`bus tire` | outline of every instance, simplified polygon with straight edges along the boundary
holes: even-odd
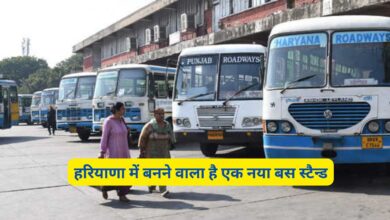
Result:
[[[218,144],[209,144],[201,143],[200,146],[201,151],[204,156],[211,157],[215,156],[216,153],[218,149]]]
[[[88,141],[91,134],[90,131],[86,130],[79,130],[78,133],[78,135],[81,141],[85,142]]]

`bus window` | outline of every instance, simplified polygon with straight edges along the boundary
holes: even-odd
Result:
[[[327,50],[326,48],[327,38],[326,34],[319,33],[317,34],[307,34],[283,36],[272,39],[270,48],[268,68],[269,73],[267,77],[266,87],[270,89],[279,89],[287,87],[291,88],[306,87],[323,87],[325,84],[326,58]],[[294,81],[307,77],[309,79],[295,83]]]
[[[76,87],[77,82],[77,78],[67,78],[61,80],[59,90],[59,95],[58,99],[61,100],[70,99],[74,99]]]
[[[179,69],[177,77],[177,82],[175,94],[175,99],[182,100],[191,98],[196,97],[195,100],[213,100],[215,95],[215,81],[217,74],[217,64],[218,56],[214,55],[203,55],[205,56],[183,57],[179,62]]]
[[[116,85],[117,83],[117,79],[118,75],[116,71],[111,71],[109,72],[103,72],[99,74],[98,75],[96,81],[96,86],[94,96],[96,98],[113,95],[115,94]]]
[[[12,103],[17,103],[18,101],[17,89],[16,86],[11,86],[10,89],[10,98]]]
[[[117,96],[120,97],[125,96],[140,97],[145,96],[146,92],[146,75],[145,70],[141,69],[124,69],[126,70],[122,70],[121,69],[118,83]]]
[[[370,40],[366,37],[364,42],[357,42],[350,39],[358,38],[361,36],[373,36],[377,33],[377,36],[386,35],[390,36],[390,32],[374,31],[364,31],[360,32],[338,32],[333,34],[332,65],[331,82],[333,86],[362,86],[366,85],[373,86],[390,86],[390,42],[383,42],[387,39],[381,40],[377,39],[374,37]]]
[[[154,82],[155,94],[156,98],[166,98],[167,96],[167,90],[166,79],[166,75],[164,74],[155,73],[154,76]]]
[[[79,78],[76,91],[76,97],[77,99],[90,100],[92,99],[95,85],[96,77],[82,77],[80,78]]]
[[[174,85],[174,75],[172,74],[168,74],[168,95],[169,99],[172,99],[173,95]]]
[[[220,88],[219,95],[218,99],[222,99],[224,100],[236,94],[238,91],[245,90],[239,93],[231,99],[246,99],[261,98],[261,66],[263,58],[258,54],[241,54],[239,55],[223,55],[221,58],[221,64],[219,88]]]

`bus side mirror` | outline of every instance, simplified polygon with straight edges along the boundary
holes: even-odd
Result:
[[[153,113],[155,111],[156,105],[155,100],[153,99],[149,99],[148,102],[148,109],[150,113]]]
[[[148,78],[149,76],[148,85],[148,97],[149,99],[153,99],[155,95],[155,89],[154,82],[154,78],[152,73],[149,73]]]

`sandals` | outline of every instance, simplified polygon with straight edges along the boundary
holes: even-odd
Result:
[[[102,195],[105,200],[109,199],[108,198],[108,194],[107,191],[103,190],[102,191]]]
[[[120,196],[119,199],[119,201],[124,202],[130,202],[130,200],[125,196]]]

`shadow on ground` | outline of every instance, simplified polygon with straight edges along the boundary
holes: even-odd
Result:
[[[12,137],[0,137],[0,145],[12,144],[24,142],[34,141],[42,139],[46,139],[50,137],[41,137],[23,136],[14,136]]]
[[[119,202],[118,200],[110,200],[109,202],[103,203],[100,205],[106,206],[117,209],[141,208],[163,209],[170,210],[181,210],[185,209],[196,210],[207,210],[210,208],[202,207],[197,207],[192,204],[180,201],[171,201],[167,199],[166,201],[150,201],[138,200],[134,200],[130,197],[129,197],[131,201],[128,203]]]
[[[331,186],[319,187],[294,187],[297,188],[317,191],[332,192],[359,193],[371,195],[390,195],[390,173],[389,164],[366,164],[364,165],[339,165],[335,166],[335,180]]]

